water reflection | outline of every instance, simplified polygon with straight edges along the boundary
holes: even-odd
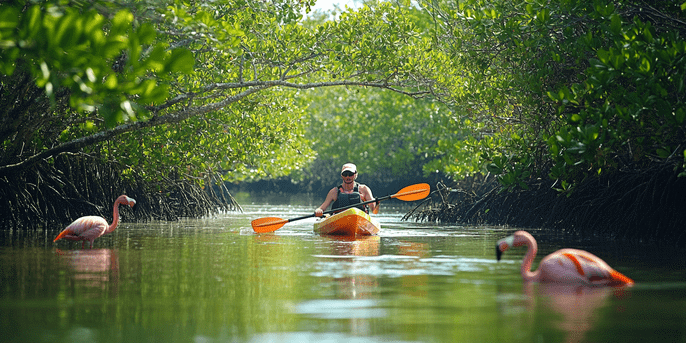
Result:
[[[413,256],[423,258],[429,255],[429,244],[421,242],[416,242],[401,240],[398,245],[398,251],[400,255],[409,256]]]
[[[379,254],[380,236],[371,236],[360,238],[341,236],[325,236],[324,239],[331,242],[332,254],[338,256],[378,256]]]
[[[585,341],[586,334],[593,329],[594,324],[598,322],[598,310],[606,305],[611,295],[619,299],[627,297],[629,292],[627,288],[600,287],[551,283],[542,283],[524,282],[523,290],[527,297],[530,309],[536,310],[538,300],[545,308],[561,315],[560,319],[553,323],[566,334],[565,342],[580,342]]]
[[[56,248],[56,255],[60,257],[61,262],[68,267],[71,271],[70,275],[76,284],[86,288],[88,291],[79,292],[81,297],[97,297],[104,291],[109,290],[116,294],[119,278],[119,258],[116,250],[110,249],[70,250],[64,251]]]
[[[326,245],[325,254],[313,255],[319,262],[319,270],[312,274],[329,290],[330,298],[305,301],[296,306],[296,313],[306,315],[311,318],[338,321],[338,326],[343,319],[347,331],[356,336],[371,335],[376,320],[389,317],[386,303],[382,301],[383,293],[379,291],[382,287],[379,280],[390,275],[401,284],[402,293],[411,297],[425,297],[429,277],[418,270],[423,270],[418,261],[431,255],[429,243],[406,240],[384,240],[380,237],[374,236],[354,239],[349,237],[323,236],[321,241]]]
[[[110,236],[111,249],[55,250],[51,233],[40,240],[0,242],[0,341],[17,342],[258,342],[381,341],[454,342],[626,342],[646,340],[684,341],[686,271],[682,252],[652,249],[601,250],[616,243],[577,246],[615,259],[611,262],[639,281],[629,294],[606,288],[578,288],[537,283],[524,285],[518,272],[523,250],[497,263],[493,255],[493,245],[506,229],[461,228],[399,222],[400,215],[383,217],[381,236],[351,241],[344,238],[322,237],[312,233],[312,221],[297,221],[271,234],[255,235],[250,227],[250,220],[263,216],[296,217],[313,207],[271,208],[256,206],[264,212],[234,213],[221,218],[132,224]],[[570,244],[569,240],[543,246],[542,254]]]
[[[413,297],[423,297],[428,295],[427,291],[428,275],[424,273],[414,275],[405,275],[401,276],[401,282],[403,293]],[[398,254],[405,256],[410,256],[420,258],[426,258],[429,254],[429,245],[426,243],[401,240],[398,245]]]
[[[338,237],[332,236],[323,238],[330,244],[330,255],[320,256],[324,259],[340,259],[340,257],[352,257],[346,262],[340,261],[347,264],[348,273],[331,277],[328,281],[335,284],[335,294],[338,299],[369,299],[375,289],[378,285],[378,280],[377,276],[366,272],[364,264],[354,256],[379,256],[380,237],[373,236],[357,239],[346,237]]]
[[[336,275],[328,277],[322,277],[322,282],[331,285],[334,299],[325,299],[305,301],[297,306],[296,313],[305,314],[313,318],[328,319],[342,319],[347,321],[348,331],[357,336],[371,335],[370,319],[386,317],[386,311],[381,308],[375,292],[378,287],[378,277],[365,271],[364,266],[356,257],[361,256],[379,256],[380,237],[372,236],[355,239],[351,237],[337,236],[323,236],[324,242],[329,245],[329,255],[319,255],[318,258],[336,260],[347,265],[350,271],[342,275]]]

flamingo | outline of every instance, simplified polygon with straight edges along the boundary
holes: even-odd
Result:
[[[110,226],[105,219],[98,216],[85,216],[77,219],[64,229],[54,240],[55,242],[63,238],[69,240],[78,241],[82,241],[82,248],[84,247],[85,241],[89,241],[91,249],[93,246],[93,241],[97,238],[107,233],[114,231],[119,222],[119,212],[118,205],[123,204],[128,205],[132,207],[136,204],[135,200],[125,195],[121,195],[115,200],[113,211],[113,221]]]
[[[554,282],[572,284],[583,284],[597,286],[617,286],[632,285],[634,281],[613,269],[601,259],[586,251],[574,249],[561,249],[545,257],[541,261],[537,270],[532,272],[531,266],[537,252],[537,243],[533,236],[525,231],[517,231],[512,235],[498,241],[496,245],[496,255],[498,262],[503,252],[512,247],[527,246],[528,249],[521,266],[521,275],[525,281]]]

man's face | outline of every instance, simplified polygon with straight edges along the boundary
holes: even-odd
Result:
[[[354,182],[356,173],[352,173],[351,171],[344,171],[341,175],[344,183],[349,184]]]

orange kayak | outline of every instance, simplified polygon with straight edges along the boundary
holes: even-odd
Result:
[[[326,235],[337,235],[354,237],[361,236],[368,236],[377,234],[380,229],[380,224],[378,220],[374,219],[363,211],[357,208],[351,208],[320,220],[314,223],[314,231],[319,234]]]

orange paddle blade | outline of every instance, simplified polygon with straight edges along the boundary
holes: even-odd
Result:
[[[429,184],[425,183],[416,184],[406,187],[402,189],[397,193],[391,196],[392,198],[396,198],[400,200],[407,201],[414,201],[423,199],[427,197],[430,193],[430,188]]]
[[[251,223],[254,232],[259,233],[263,233],[272,232],[277,230],[286,224],[289,220],[275,217],[263,217],[265,218],[254,219]]]

